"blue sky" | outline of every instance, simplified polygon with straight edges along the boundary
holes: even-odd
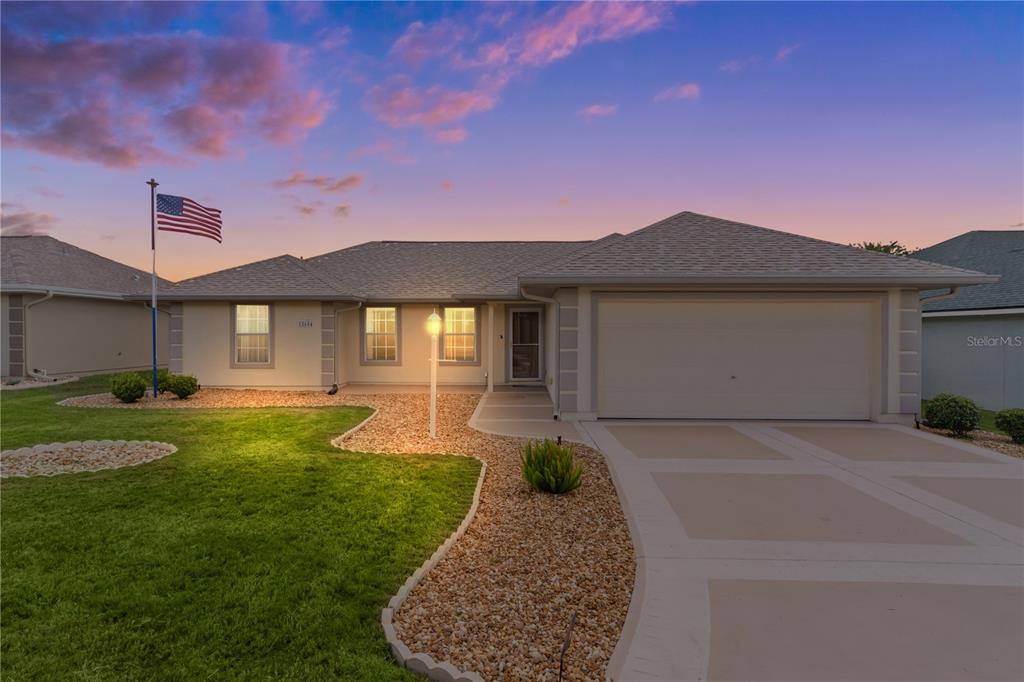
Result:
[[[378,4],[274,3],[52,5],[3,3],[3,193],[5,230],[41,231],[144,268],[148,258],[147,178],[155,175],[166,192],[191,196],[225,211],[225,244],[176,235],[161,235],[161,274],[180,277],[286,252],[308,256],[370,239],[588,238],[635,229],[680,210],[692,210],[843,242],[896,239],[922,247],[970,229],[1008,229],[1024,221],[1024,40],[1024,5],[1017,3]]]

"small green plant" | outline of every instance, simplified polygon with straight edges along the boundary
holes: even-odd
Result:
[[[981,415],[978,407],[972,400],[964,396],[947,393],[940,393],[931,398],[925,406],[924,412],[925,420],[930,427],[952,431],[956,436],[962,436],[978,427]]]
[[[1008,434],[1014,443],[1020,444],[1024,444],[1024,408],[1012,408],[998,412],[995,416],[995,423],[997,427]]]
[[[582,481],[582,466],[574,462],[575,448],[571,446],[561,445],[550,439],[539,441],[529,441],[522,447],[521,462],[523,476],[532,488],[538,491],[560,494],[569,492],[579,487]]]
[[[147,386],[147,382],[140,377],[137,373],[131,372],[114,375],[110,380],[109,388],[112,394],[121,401],[127,403],[131,403],[136,401],[146,393]]]
[[[167,368],[158,368],[157,373],[157,390],[161,393],[168,390],[167,382],[169,377],[171,376]],[[137,375],[145,381],[147,386],[151,385],[153,376],[151,368],[147,370],[141,370],[137,372]]]
[[[169,375],[166,382],[166,389],[172,393],[180,399],[185,399],[194,394],[199,390],[199,385],[196,377],[189,375]]]

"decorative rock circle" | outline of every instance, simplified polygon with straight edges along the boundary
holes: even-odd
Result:
[[[43,444],[0,452],[0,478],[16,477],[47,476],[66,473],[89,472],[133,466],[156,460],[176,452],[176,446],[167,443],[147,441],[103,440],[88,440],[62,443]]]

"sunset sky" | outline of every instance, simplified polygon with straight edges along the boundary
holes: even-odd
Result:
[[[149,197],[145,179],[156,177],[163,192],[186,196],[224,211],[224,243],[165,232],[159,238],[159,274],[176,279],[284,253],[308,256],[374,239],[583,239],[632,230],[685,209],[841,242],[894,239],[921,248],[971,229],[1020,229],[1024,216],[1024,3],[350,4],[326,3],[2,3],[2,190],[4,230],[47,234],[147,270],[149,266]]]

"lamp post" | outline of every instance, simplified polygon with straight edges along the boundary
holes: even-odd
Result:
[[[436,438],[436,416],[438,349],[438,339],[441,329],[442,320],[435,310],[428,318],[427,323],[427,330],[431,337],[430,380],[429,428],[429,434],[430,438]]]

